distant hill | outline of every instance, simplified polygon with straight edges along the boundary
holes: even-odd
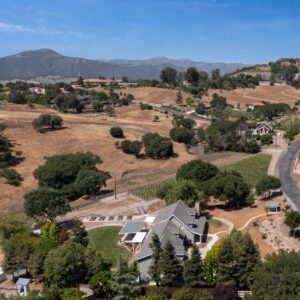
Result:
[[[165,57],[158,57],[145,60],[128,60],[124,59],[104,60],[95,60],[73,57],[64,56],[50,49],[41,49],[37,50],[27,51],[6,57],[0,58],[0,80],[5,80],[22,79],[26,80],[50,76],[57,76],[63,78],[76,78],[80,76],[85,78],[103,76],[110,78],[114,77],[119,78],[126,76],[130,79],[158,79],[160,74],[161,69],[167,66],[173,67],[180,71],[185,71],[188,67],[193,66],[200,70],[209,72],[213,69],[219,68],[223,74],[235,71],[235,70],[247,66],[240,63],[221,63],[223,62],[213,63],[199,62],[181,59],[176,60]]]

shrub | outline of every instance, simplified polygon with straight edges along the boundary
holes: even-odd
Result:
[[[142,142],[138,141],[139,140],[133,141],[126,140],[121,143],[121,148],[124,153],[128,154],[132,154],[137,156],[140,152],[142,147]]]
[[[13,169],[3,169],[1,173],[2,176],[6,179],[7,183],[12,185],[16,186],[20,185],[21,181],[23,180],[21,176],[18,172]]]
[[[141,110],[153,110],[153,106],[149,105],[150,104],[146,104],[142,102],[141,101],[140,106]]]
[[[112,137],[117,138],[123,138],[124,136],[122,128],[118,127],[113,127],[110,129],[110,133]]]
[[[273,143],[273,138],[271,134],[267,134],[260,136],[260,141],[262,145],[269,145]]]
[[[183,288],[178,289],[173,293],[172,298],[172,299],[177,300],[193,300],[193,295],[187,287],[183,287]]]
[[[34,129],[37,131],[42,132],[46,130],[54,130],[62,127],[63,121],[63,119],[59,116],[51,114],[41,114],[38,118],[33,120],[32,124]]]

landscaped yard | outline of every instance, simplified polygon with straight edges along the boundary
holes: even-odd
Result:
[[[208,219],[207,221],[208,225],[213,227],[218,228],[222,226],[224,224],[220,221],[215,219]]]
[[[226,170],[231,171],[233,170],[238,172],[242,175],[244,179],[251,187],[255,186],[258,181],[263,177],[267,175],[268,167],[270,163],[271,159],[271,155],[263,154],[259,154],[254,156],[223,167],[222,170]]]
[[[90,230],[88,233],[91,245],[95,247],[95,249],[101,253],[104,258],[108,260],[112,263],[114,268],[116,266],[118,261],[118,257],[121,255],[124,259],[129,260],[131,255],[129,251],[122,247],[118,246],[118,241],[120,238],[119,232],[122,227],[116,226],[108,226],[106,227],[102,227]]]

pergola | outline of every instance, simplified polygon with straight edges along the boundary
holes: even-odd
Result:
[[[133,252],[135,252],[136,248],[142,243],[144,239],[147,234],[147,231],[145,231],[145,223],[144,221],[142,222],[130,222],[123,226],[123,227],[119,233],[124,235],[121,241],[125,244],[129,246],[131,246]]]

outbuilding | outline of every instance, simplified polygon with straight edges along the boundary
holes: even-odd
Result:
[[[268,213],[275,213],[279,211],[280,209],[280,203],[276,201],[271,201],[266,203],[266,208]]]

